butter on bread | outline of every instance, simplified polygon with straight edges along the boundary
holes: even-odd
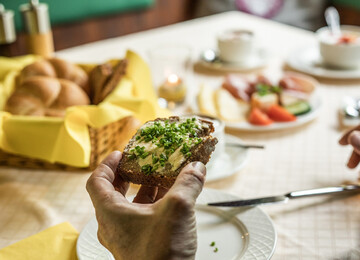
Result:
[[[211,154],[215,149],[217,139],[210,134],[214,131],[213,123],[196,117],[176,117],[167,118],[159,118],[155,120],[146,122],[137,132],[132,138],[124,150],[122,158],[117,168],[117,172],[125,181],[148,186],[159,186],[167,188],[171,187],[181,170],[189,163],[193,161],[200,161],[205,164],[209,161]]]

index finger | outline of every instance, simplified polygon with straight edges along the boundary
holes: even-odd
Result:
[[[124,197],[128,188],[129,184],[121,180],[116,183],[118,191],[115,188],[113,184],[115,177],[116,168],[122,156],[121,151],[115,151],[106,157],[102,162],[94,171],[88,180],[86,186],[86,188],[95,207],[100,204],[101,205],[107,202],[111,202],[114,198],[122,200],[128,202]]]
[[[360,125],[357,126],[348,131],[343,135],[339,141],[339,144],[344,145],[345,145],[349,144],[348,139],[349,135],[354,131],[356,130],[360,130]]]

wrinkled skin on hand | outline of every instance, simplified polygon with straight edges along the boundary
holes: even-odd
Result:
[[[353,151],[348,161],[348,162],[347,166],[352,169],[356,167],[359,164],[360,160],[360,125],[350,130],[346,133],[343,136],[338,142],[342,145],[350,145],[353,147]]]
[[[117,165],[122,155],[117,151],[111,154],[98,166],[89,179],[86,186],[96,211],[96,217],[99,225],[98,232],[99,241],[114,255],[115,259],[194,259],[197,247],[196,227],[194,210],[195,202],[202,189],[205,180],[206,170],[204,165],[199,162],[193,162],[184,167],[171,189],[167,190],[162,188],[141,186],[133,202],[128,202],[125,197],[129,184],[125,182],[115,173]]]

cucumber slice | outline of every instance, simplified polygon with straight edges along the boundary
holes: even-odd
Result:
[[[309,103],[305,101],[300,101],[298,102],[284,107],[287,111],[296,116],[302,115],[308,113],[310,110],[311,112],[311,107]]]

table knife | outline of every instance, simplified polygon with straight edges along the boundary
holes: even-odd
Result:
[[[238,147],[243,148],[247,148],[245,149],[250,148],[261,149],[265,149],[265,146],[261,145],[249,144],[231,143],[226,143],[226,146]]]
[[[217,202],[212,202],[207,204],[208,206],[231,207],[256,206],[257,205],[264,204],[279,203],[281,202],[286,203],[289,199],[293,199],[313,196],[317,196],[331,194],[337,194],[355,192],[360,192],[360,185],[344,185],[342,186],[338,186],[313,189],[297,191],[290,192],[284,195],[267,197],[258,198],[242,200],[231,201]]]

